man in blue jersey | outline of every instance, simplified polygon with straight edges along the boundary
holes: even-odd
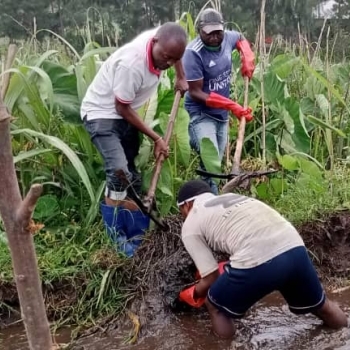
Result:
[[[245,109],[235,102],[229,99],[232,68],[232,52],[236,49],[240,52],[242,65],[241,70],[242,75],[251,78],[254,71],[254,55],[247,40],[239,33],[235,31],[224,31],[224,24],[222,16],[218,11],[210,8],[200,12],[197,24],[198,37],[188,44],[182,60],[189,89],[185,96],[185,107],[190,116],[189,132],[191,148],[199,153],[201,139],[207,137],[212,141],[218,152],[220,160],[222,160],[227,142],[228,126],[228,111],[232,112],[237,118],[244,116],[248,122],[253,119],[250,109]],[[204,178],[209,184],[214,193],[218,193],[217,184],[210,178]],[[201,161],[201,168],[205,167]]]

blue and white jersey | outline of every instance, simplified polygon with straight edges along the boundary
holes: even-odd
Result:
[[[225,97],[229,97],[231,77],[232,73],[232,52],[236,47],[237,42],[241,37],[241,33],[234,31],[224,31],[224,38],[219,51],[212,51],[207,49],[199,36],[187,45],[182,61],[187,81],[194,81],[203,79],[203,91],[207,93],[214,92],[219,94]],[[214,118],[221,120],[228,120],[228,113],[226,110],[207,107],[205,104],[193,101],[187,92],[185,96],[185,107],[191,116],[202,113],[208,114]]]

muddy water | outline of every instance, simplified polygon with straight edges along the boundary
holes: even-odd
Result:
[[[75,345],[72,349],[77,350],[100,350],[104,349],[115,350],[151,350],[155,349],[164,350],[227,350],[235,349],[248,350],[296,350],[350,350],[350,328],[335,332],[324,328],[319,320],[312,316],[296,316],[289,312],[282,299],[278,294],[273,294],[263,300],[255,306],[245,319],[237,323],[237,336],[234,342],[219,340],[212,335],[210,328],[210,323],[207,314],[192,314],[172,315],[167,317],[136,344],[132,345],[125,344],[126,334],[121,334],[117,332],[106,334],[99,338],[95,336],[80,340],[79,345]],[[333,299],[337,301],[348,314],[350,313],[350,290],[338,295],[331,295]]]
[[[21,324],[10,326],[10,327],[4,330],[0,330],[0,349],[7,350],[27,350],[29,349],[24,330]],[[64,345],[70,343],[71,333],[71,329],[68,327],[57,331],[54,336],[55,342]]]
[[[137,344],[131,345],[126,344],[128,331],[122,332],[117,330],[98,336],[94,335],[78,340],[68,349],[77,350],[152,350],[156,349],[163,350],[229,350],[233,349],[250,350],[350,350],[350,328],[335,332],[324,328],[319,320],[312,316],[296,316],[289,312],[282,299],[278,294],[273,294],[264,299],[254,307],[242,321],[237,322],[237,335],[234,341],[227,341],[219,340],[212,335],[210,328],[210,322],[206,313],[194,314],[190,313],[180,314],[169,314],[165,317],[161,317],[154,321],[144,336]],[[13,350],[28,350],[22,328],[17,326],[5,332],[0,332],[0,349]],[[350,289],[340,294],[331,294],[332,299],[336,300],[349,315],[350,311]],[[69,328],[57,333],[56,339],[57,343],[67,343],[70,332]]]

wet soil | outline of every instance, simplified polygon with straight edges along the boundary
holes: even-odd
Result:
[[[209,318],[206,313],[199,314],[183,313],[170,315],[150,331],[134,345],[126,344],[127,333],[119,331],[109,331],[104,333],[82,338],[72,346],[70,350],[100,350],[104,349],[115,350],[174,350],[229,350],[233,349],[250,350],[350,350],[350,328],[334,331],[324,328],[319,320],[312,316],[297,316],[289,312],[282,299],[278,294],[272,294],[261,301],[253,308],[243,320],[236,322],[237,329],[235,340],[221,340],[212,335]],[[348,314],[350,310],[350,292],[346,291],[341,295],[332,295],[332,299],[336,300]]]
[[[194,281],[195,266],[183,246],[180,239],[181,221],[180,217],[171,217],[167,219],[170,228],[169,232],[152,232],[139,248],[135,257],[119,270],[123,275],[123,292],[130,295],[126,313],[108,319],[80,334],[80,339],[73,342],[70,348],[75,350],[124,349],[219,349],[264,349],[268,350],[279,349],[350,349],[350,335],[348,331],[330,332],[322,328],[319,321],[313,317],[297,317],[287,310],[282,299],[277,294],[269,296],[255,306],[243,321],[238,322],[238,335],[234,343],[217,340],[211,333],[208,316],[204,308],[199,310],[173,310],[173,302],[180,290],[186,285]],[[304,225],[298,228],[304,240],[324,285],[331,291],[340,288],[349,283],[350,277],[350,212],[343,211]],[[334,298],[348,311],[350,306],[350,292],[348,290],[341,293],[334,294]],[[228,257],[217,253],[218,260],[224,260]],[[25,347],[14,347],[7,350],[25,349]],[[130,340],[137,343],[130,346]],[[11,292],[8,297],[14,297]]]

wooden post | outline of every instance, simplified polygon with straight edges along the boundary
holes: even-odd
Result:
[[[42,191],[42,185],[33,185],[26,197],[22,200],[16,174],[13,158],[10,131],[10,123],[11,117],[3,101],[3,95],[0,93],[0,210],[0,214],[2,218],[9,243],[15,280],[20,303],[22,317],[25,327],[30,349],[33,350],[50,350],[53,348],[49,325],[46,313],[39,274],[36,255],[34,246],[33,235],[35,228],[31,219],[35,206],[36,202]],[[6,67],[11,67],[15,55],[16,47],[10,45]],[[4,79],[7,83],[2,86],[2,91],[6,92],[9,79]]]

